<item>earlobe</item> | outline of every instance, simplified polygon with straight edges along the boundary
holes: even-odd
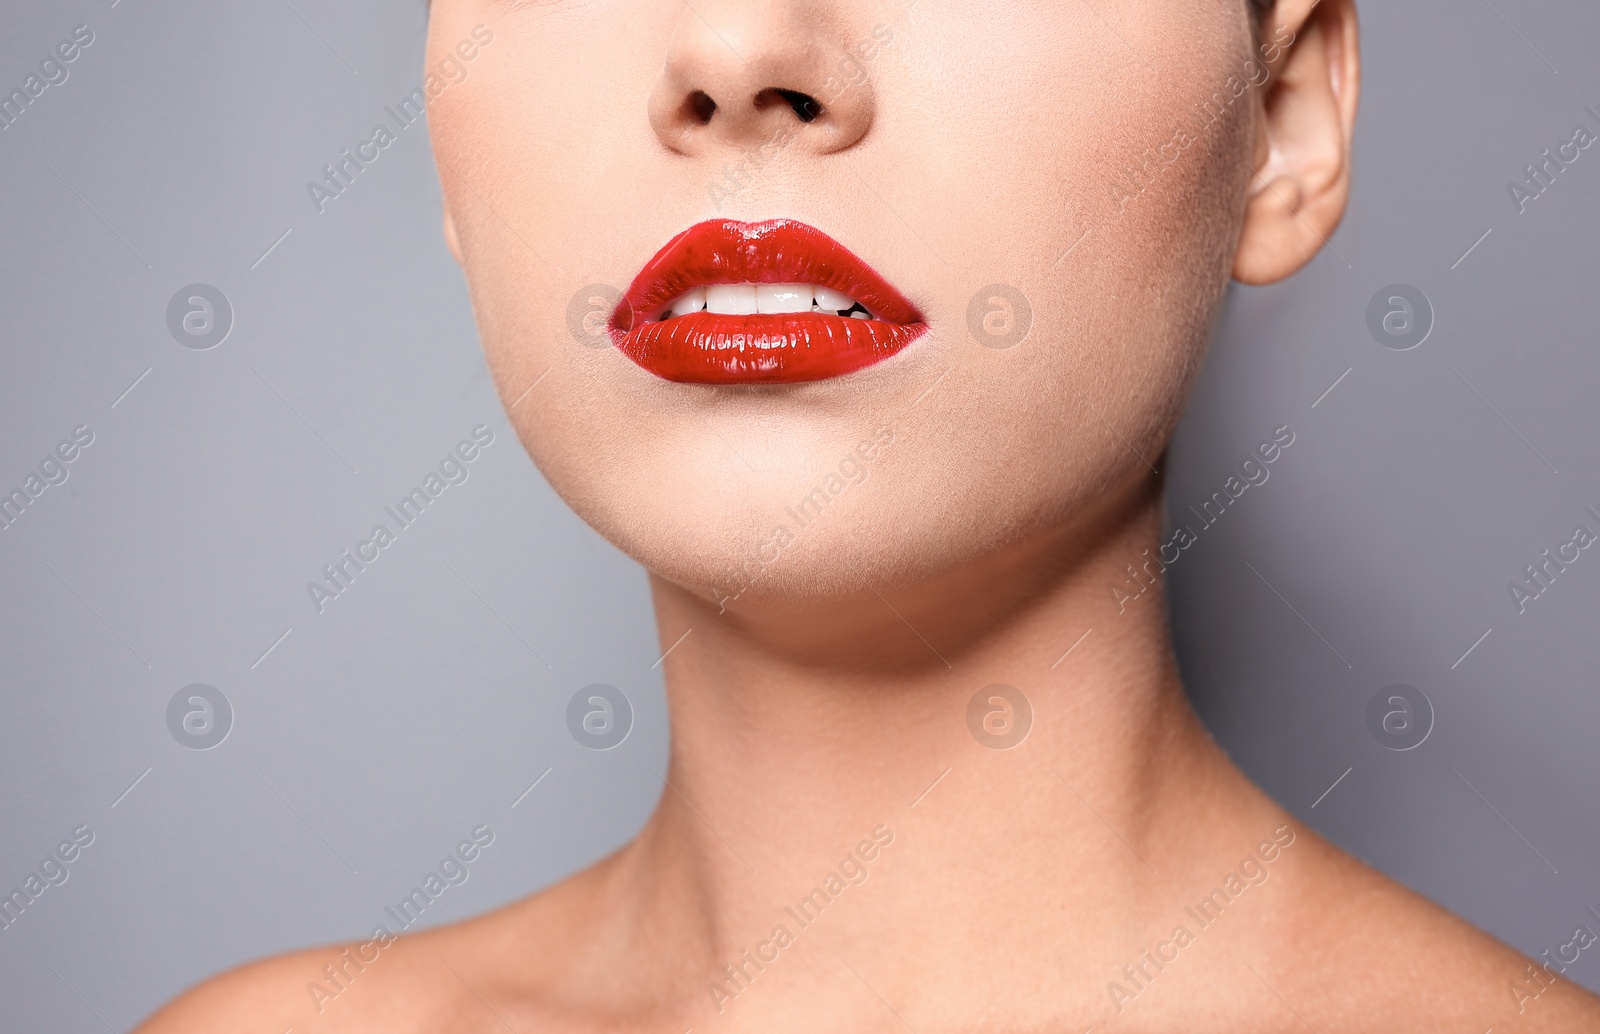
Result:
[[[452,213],[446,204],[443,211],[442,224],[443,235],[448,248],[458,263],[462,264],[462,253]]]
[[[1266,284],[1286,277],[1310,261],[1333,234],[1345,212],[1350,186],[1350,151],[1360,80],[1354,0],[1301,0],[1278,4],[1277,15],[1291,18],[1278,27],[1292,29],[1294,42],[1285,49],[1258,112],[1258,133],[1252,158],[1254,167],[1232,276],[1245,283]]]

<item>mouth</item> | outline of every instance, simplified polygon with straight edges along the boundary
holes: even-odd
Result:
[[[868,265],[822,231],[799,221],[780,219],[754,223],[714,219],[694,225],[667,243],[641,270],[613,312],[608,329],[617,348],[645,370],[670,381],[714,384],[795,383],[836,377],[872,365],[901,351],[928,328],[917,308]]]

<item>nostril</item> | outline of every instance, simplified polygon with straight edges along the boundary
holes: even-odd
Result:
[[[760,92],[755,99],[757,109],[767,107],[776,99],[780,99],[790,107],[802,122],[809,123],[817,119],[823,112],[822,105],[812,96],[799,91],[780,88],[770,88]]]
[[[694,90],[686,100],[686,107],[689,113],[701,124],[708,124],[717,108],[717,104],[712,97],[702,90]]]

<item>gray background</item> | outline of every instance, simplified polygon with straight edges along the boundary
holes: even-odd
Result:
[[[81,22],[97,39],[0,139],[1,488],[13,488],[77,424],[92,426],[96,441],[1,539],[0,890],[19,882],[73,826],[97,834],[71,873],[0,935],[0,1028],[8,1031],[125,1029],[183,986],[235,962],[310,943],[362,935],[474,825],[497,833],[465,884],[429,907],[429,924],[464,917],[531,892],[625,841],[654,804],[666,748],[657,654],[642,572],[567,512],[514,441],[481,362],[462,279],[439,240],[439,197],[422,126],[412,127],[319,216],[303,186],[420,80],[421,3],[9,2],[0,18],[0,85],[9,90]],[[1515,0],[1413,0],[1364,6],[1365,78],[1354,208],[1328,250],[1286,286],[1237,290],[1170,462],[1173,511],[1206,498],[1259,440],[1287,422],[1297,441],[1169,573],[1180,656],[1202,714],[1234,758],[1305,820],[1386,871],[1532,954],[1564,942],[1600,896],[1598,823],[1600,553],[1589,552],[1519,616],[1504,586],[1600,503],[1596,251],[1600,147],[1587,152],[1519,216],[1505,184],[1600,105],[1600,14],[1588,6]],[[481,422],[497,442],[323,614],[311,611],[304,586]],[[563,720],[568,697],[591,681],[624,688],[638,723],[622,747],[600,754],[576,745]],[[164,323],[168,298],[196,280],[219,286],[237,311],[230,337],[208,352],[180,347]],[[1409,352],[1382,347],[1366,328],[1367,300],[1396,280],[1424,290],[1437,313],[1428,341]],[[1437,710],[1433,734],[1414,751],[1389,751],[1367,730],[1366,704],[1380,686],[1414,684]],[[195,681],[222,688],[236,712],[230,737],[210,752],[185,749],[166,729],[167,700]],[[1600,965],[1589,951],[1569,975],[1600,988]]]

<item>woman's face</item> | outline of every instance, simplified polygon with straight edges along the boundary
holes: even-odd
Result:
[[[1025,538],[1096,517],[1118,488],[1150,475],[1178,414],[1234,260],[1257,141],[1262,69],[1243,0],[1013,0],[694,0],[434,0],[429,44],[430,120],[453,246],[465,266],[490,369],[523,443],[552,484],[585,520],[656,573],[729,604],[904,583],[952,570]],[[648,370],[615,343],[631,321],[657,321],[663,312],[632,313],[620,300],[668,241],[706,220],[759,221],[793,219],[833,238],[911,304],[885,333],[909,344],[849,373],[776,383],[664,362]]]

